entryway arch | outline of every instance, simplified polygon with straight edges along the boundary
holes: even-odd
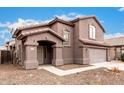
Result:
[[[56,44],[55,42],[47,40],[42,40],[38,41],[37,53],[37,57],[38,63],[39,65],[48,64],[52,64],[53,56],[53,47],[52,46]]]
[[[51,61],[46,61],[47,64],[47,62],[55,66],[62,65],[63,65],[63,60],[62,53],[63,45],[62,45],[64,40],[63,37],[59,36],[57,33],[50,30],[48,31],[46,30],[45,32],[41,33],[39,33],[27,36],[27,37],[24,44],[25,46],[25,56],[24,67],[27,69],[31,69],[36,68],[40,65],[39,64],[43,64],[43,61],[40,62],[42,63],[39,63],[39,60],[44,60],[42,59],[38,59],[38,47],[41,45],[48,46],[49,44],[50,48],[52,48],[52,53],[48,53],[51,54],[52,58],[52,59],[49,60]]]

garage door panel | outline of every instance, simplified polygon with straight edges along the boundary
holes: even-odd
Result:
[[[89,49],[89,53],[90,63],[104,62],[106,61],[106,50],[102,49]]]

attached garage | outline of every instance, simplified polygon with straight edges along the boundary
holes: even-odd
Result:
[[[90,64],[100,62],[105,62],[106,60],[106,50],[104,49],[96,49],[90,48],[89,51]]]

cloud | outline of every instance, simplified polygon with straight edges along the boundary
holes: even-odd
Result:
[[[56,15],[53,17],[57,17],[64,20],[71,20],[79,17],[86,16],[86,15],[81,14],[73,12],[72,12],[68,14]]]
[[[113,38],[120,37],[124,36],[124,33],[116,33],[112,34],[105,34],[104,38],[107,39]]]
[[[54,16],[64,20],[71,20],[72,18],[64,14],[62,15],[56,15]]]
[[[18,18],[18,20],[16,22],[12,23],[7,27],[11,30],[13,29],[13,32],[16,28],[20,27],[23,27],[31,25],[36,25],[40,23],[38,20],[28,19],[25,20],[21,18]]]
[[[8,30],[9,29],[3,29],[5,30],[1,30],[0,33],[0,40],[4,40],[2,41],[6,42],[10,40],[11,36],[6,36],[11,34],[10,33]]]
[[[18,18],[18,20],[12,23],[11,22],[1,23],[0,22],[0,27],[6,27],[6,28],[10,30],[8,31],[12,31],[12,34],[14,32],[16,28],[20,27],[24,27],[32,25],[35,25],[47,23],[51,21],[52,20],[54,19],[44,20],[40,20],[30,19],[26,19]],[[72,12],[71,13],[59,15],[55,15],[52,17],[57,17],[64,20],[70,20],[74,19],[78,17],[84,16],[86,16],[78,13]]]
[[[12,34],[15,30],[16,29],[19,27],[25,27],[33,25],[37,25],[47,23],[51,21],[53,19],[45,20],[39,20],[31,19],[27,19],[17,18],[19,19],[15,22],[10,24],[8,27],[12,32]]]
[[[74,12],[72,12],[67,15],[72,16],[76,16],[78,14]]]
[[[13,33],[15,30],[16,29],[19,27],[26,27],[31,25],[35,25],[47,23],[51,21],[52,20],[54,19],[44,20],[40,20],[30,19],[26,19],[18,18],[18,20],[12,23],[11,22],[1,23],[0,22],[0,27],[4,28],[2,27],[4,27],[8,29],[9,31]],[[64,20],[70,20],[74,19],[78,17],[84,16],[86,16],[78,13],[72,12],[71,13],[59,15],[54,15],[54,17],[57,17]]]
[[[50,22],[50,21],[54,19],[44,20],[40,20],[30,19],[26,19],[18,18],[18,20],[12,23],[13,22],[0,23],[0,27],[5,27],[9,29],[10,31],[13,30],[12,32],[16,30],[15,29],[19,27],[23,27],[27,26],[34,25],[42,24]],[[65,20],[69,21],[67,20],[72,20],[78,17],[87,16],[79,13],[71,12],[72,13],[57,15],[53,15],[53,17],[57,17],[61,19]],[[99,22],[104,23],[104,21],[102,20]]]
[[[118,11],[123,12],[124,11],[124,7],[122,7],[118,9]]]
[[[0,46],[0,50],[6,50],[8,48],[4,46]]]
[[[78,13],[72,12],[68,14],[56,15],[53,17],[57,17],[61,19],[69,21],[70,20],[72,20],[79,17],[88,16],[86,15],[80,14]],[[105,23],[105,21],[104,20],[100,20],[100,23]]]
[[[18,20],[14,22],[10,22],[2,23],[0,21],[0,40],[4,42],[2,43],[6,43],[6,42],[11,40],[12,38],[11,33],[15,33],[13,32],[17,29],[15,28],[28,26],[32,25],[36,25],[44,23],[47,23],[53,19],[47,20],[41,20],[27,19],[18,18]]]
[[[27,19],[25,20],[21,18],[20,19],[19,17],[17,21],[12,23],[11,22],[1,23],[0,21],[0,28],[2,28],[13,29],[11,28],[15,29],[19,27],[31,25],[36,25],[40,23],[40,21],[31,19]]]
[[[10,22],[2,23],[0,21],[0,27],[8,27],[10,24]]]

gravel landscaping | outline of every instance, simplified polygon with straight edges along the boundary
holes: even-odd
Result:
[[[65,85],[70,84],[68,85],[74,84],[79,85],[77,84],[83,85],[87,85],[91,84],[92,85],[96,84],[100,85],[113,84],[124,84],[124,72],[121,71],[117,73],[118,72],[113,72],[108,70],[105,68],[101,68],[93,70],[83,72],[70,75],[61,77],[59,76],[57,76],[49,72],[42,69],[38,70],[25,70],[18,66],[12,65],[0,65],[0,84],[16,85],[21,85],[25,84],[27,85],[31,84],[42,85],[40,84],[44,85],[49,84],[49,85],[58,84],[67,84]]]

